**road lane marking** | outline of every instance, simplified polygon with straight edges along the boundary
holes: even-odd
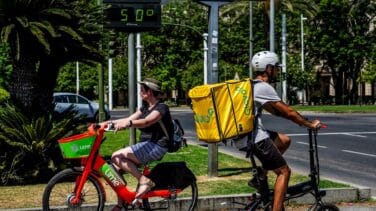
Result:
[[[341,135],[356,136],[364,138],[366,138],[366,136],[361,136],[363,135],[372,134],[376,134],[376,132],[372,131],[370,132],[339,132],[325,133],[319,132],[318,135]],[[297,133],[293,134],[285,134],[288,136],[308,136],[308,134],[306,133]]]
[[[310,145],[308,143],[302,142],[297,142],[297,143],[305,145]],[[326,146],[318,145],[317,146],[317,147],[326,149],[327,147]]]
[[[362,155],[372,157],[376,157],[376,155],[374,154],[370,154],[359,152],[348,150],[341,150],[341,151],[354,154]]]
[[[363,138],[367,138],[367,136],[360,135],[348,133],[344,133],[344,135],[346,135],[358,137]]]

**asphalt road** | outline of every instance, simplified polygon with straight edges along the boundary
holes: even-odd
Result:
[[[372,196],[376,196],[376,114],[323,114],[321,115],[304,115],[310,119],[319,119],[328,125],[327,128],[320,130],[318,141],[319,149],[320,167],[321,175],[328,178],[352,184],[356,186],[370,187],[372,191]],[[293,170],[307,172],[308,166],[307,137],[305,133],[306,130],[286,120],[266,115],[265,122],[268,128],[272,128],[287,134],[292,138],[293,143],[285,155]]]
[[[303,114],[309,119],[319,119],[327,125],[327,128],[320,130],[318,138],[321,177],[351,184],[358,187],[370,187],[372,192],[372,196],[376,196],[376,114]],[[287,120],[269,115],[264,115],[264,123],[267,128],[288,134],[292,139],[292,144],[285,155],[286,158],[293,171],[304,174],[308,173],[309,165],[308,161],[307,130]],[[186,132],[186,135],[189,140],[197,140],[194,124],[192,112],[186,109],[181,110],[172,109],[172,116],[180,120]],[[121,111],[112,112],[113,120],[122,116],[127,115],[127,112]],[[228,149],[236,153],[240,153],[235,149]]]

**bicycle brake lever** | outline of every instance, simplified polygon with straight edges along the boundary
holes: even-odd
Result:
[[[328,127],[326,126],[328,125],[324,124],[321,123],[317,125],[316,128],[316,129],[320,129],[320,128],[324,129]]]
[[[110,131],[112,131],[116,132],[116,130],[113,123],[111,122],[109,123],[108,123],[107,127],[103,129],[107,132]]]

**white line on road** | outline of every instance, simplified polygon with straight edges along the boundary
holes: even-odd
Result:
[[[326,146],[318,145],[316,145],[320,148],[322,148],[326,149],[327,147]],[[308,145],[308,143],[302,142],[297,142],[297,143],[305,145]]]
[[[346,152],[354,154],[362,155],[372,157],[376,157],[376,155],[374,154],[370,154],[358,152],[349,150],[343,150],[341,151]]]
[[[348,133],[343,134],[346,135],[358,137],[363,138],[367,138],[367,136],[360,135]]]
[[[367,136],[362,136],[363,133],[363,135],[370,134],[376,134],[376,131],[373,131],[369,132],[337,132],[327,133],[323,133],[319,132],[319,135],[342,135],[357,136],[365,138]],[[294,134],[287,134],[285,135],[292,136],[308,136],[308,134],[306,133],[296,133]]]

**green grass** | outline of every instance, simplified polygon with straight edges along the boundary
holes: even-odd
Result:
[[[297,106],[293,106],[293,108],[299,111],[311,111],[315,112],[332,113],[376,113],[376,106],[374,105],[332,105],[322,106],[324,105],[317,106],[313,106],[295,105]]]

